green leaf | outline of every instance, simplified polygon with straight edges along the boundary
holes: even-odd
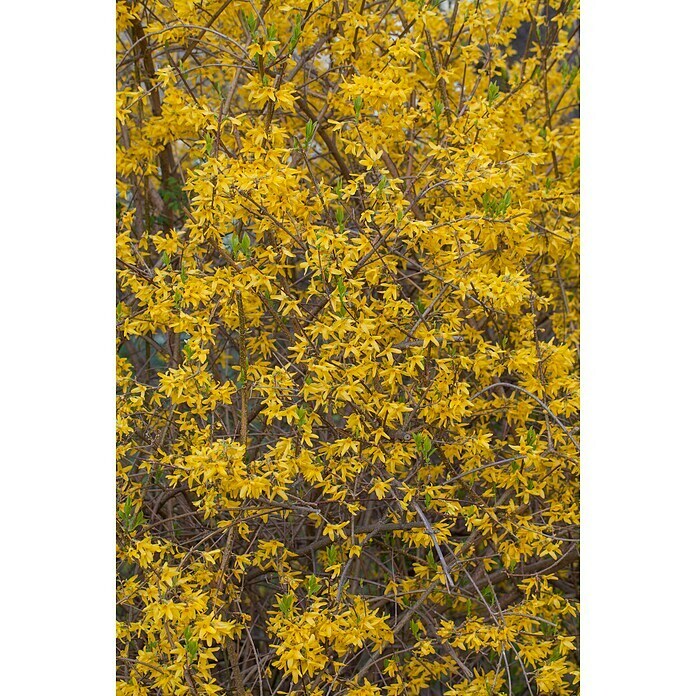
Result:
[[[430,74],[434,76],[435,74],[428,64],[427,59],[427,55],[425,50],[426,49],[422,48],[419,55],[421,62],[426,69]],[[424,2],[424,0],[419,0],[419,2]]]
[[[432,549],[428,551],[427,556],[427,560],[429,568],[433,571],[437,571],[437,565],[435,561]]]
[[[247,15],[246,13],[244,16],[245,22],[246,20],[247,27],[252,36],[255,34],[257,26],[257,19],[255,15],[251,12]]]
[[[307,580],[307,591],[310,596],[316,593],[320,588],[317,578],[312,574]]]
[[[318,124],[317,122],[314,122],[310,119],[306,124],[305,129],[305,148],[310,144],[314,137]]]
[[[294,19],[292,31],[289,48],[289,52],[292,53],[296,47],[298,43],[301,36],[301,18],[297,14]]]
[[[336,219],[338,223],[340,232],[344,232],[345,220],[345,212],[342,207],[338,207],[335,212]]]
[[[498,96],[500,92],[499,87],[496,81],[493,81],[489,84],[487,97],[489,103],[492,103]]]
[[[279,608],[283,615],[288,616],[292,607],[293,599],[293,595],[287,594],[280,599],[278,604]]]

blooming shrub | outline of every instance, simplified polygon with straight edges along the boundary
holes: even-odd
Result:
[[[117,681],[119,694],[487,695],[577,693],[578,561],[578,7],[572,0],[262,0],[118,0],[117,5],[117,178],[118,484]]]

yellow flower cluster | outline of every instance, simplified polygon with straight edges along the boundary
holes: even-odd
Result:
[[[117,0],[117,571],[117,692],[120,696],[202,694],[364,696],[574,694],[578,692],[579,292],[578,4],[573,0],[345,0]]]

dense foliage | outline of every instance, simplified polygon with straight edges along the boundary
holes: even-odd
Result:
[[[117,673],[119,694],[462,695],[577,694],[578,472],[578,6],[569,0],[191,0],[118,0],[117,7],[118,520]]]

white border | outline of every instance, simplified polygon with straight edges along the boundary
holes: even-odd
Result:
[[[0,255],[0,358],[2,407],[0,486],[2,607],[0,692],[8,694],[42,694],[60,692],[76,696],[114,693],[114,536],[114,210],[114,70],[115,5],[110,2],[73,0],[68,2],[4,3],[2,14],[1,62]]]
[[[693,655],[691,632],[696,616],[693,597],[694,505],[696,466],[691,441],[696,430],[694,403],[694,277],[696,226],[693,215],[694,188],[693,87],[694,4],[682,2],[665,2],[585,0],[582,12],[581,177],[582,291],[581,328],[582,385],[581,658],[582,696],[695,693],[690,674]]]

